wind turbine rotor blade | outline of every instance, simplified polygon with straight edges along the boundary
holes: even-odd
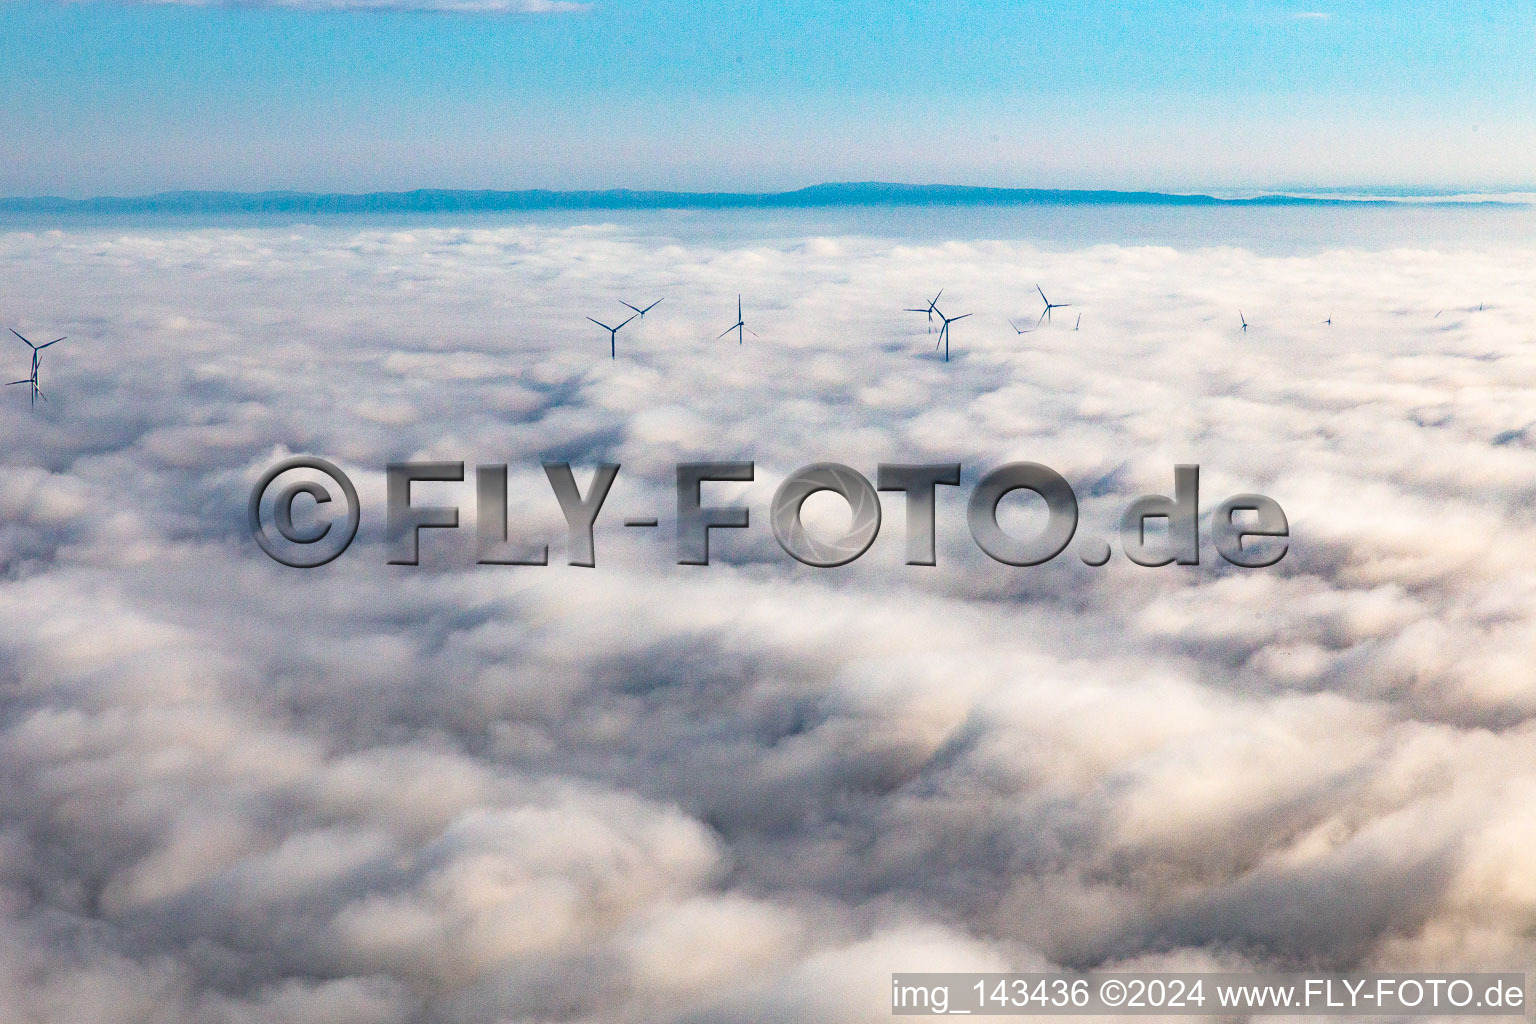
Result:
[[[607,325],[602,323],[590,317],[587,317],[588,320],[601,327],[606,330],[613,330]]]
[[[748,328],[745,328],[743,324],[741,329],[753,335],[755,338],[760,337],[756,332]]]
[[[974,314],[967,313],[951,318],[951,322],[966,318]]]
[[[622,305],[624,305],[628,308],[635,311],[637,314],[641,312],[640,308],[634,306],[626,301],[620,300]]]
[[[646,311],[648,312],[664,301],[665,297],[657,300],[651,304],[642,311],[642,317]]]
[[[733,325],[732,327],[727,329],[719,335],[718,335],[716,340],[723,338],[728,335],[731,331],[737,328]]]
[[[27,339],[14,329],[11,329],[11,333],[21,340],[35,351],[37,347]]]
[[[638,314],[634,315],[636,316],[632,316],[613,329],[615,332],[620,329],[626,325],[638,316]]]
[[[38,350],[44,349],[67,339],[68,338],[62,337],[37,347]]]
[[[31,384],[32,382],[30,378],[28,379],[11,382],[9,382],[4,386],[9,386],[21,384]]]

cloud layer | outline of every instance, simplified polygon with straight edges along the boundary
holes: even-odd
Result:
[[[1057,252],[1008,241],[799,237],[718,220],[681,238],[657,226],[97,231],[0,235],[0,312],[21,329],[70,335],[42,364],[51,403],[30,414],[20,387],[0,396],[0,616],[0,1018],[24,1022],[884,1021],[890,971],[1110,966],[1518,967],[1530,961],[1536,916],[1536,759],[1531,508],[1536,471],[1533,252],[1510,245],[1452,252],[1401,249],[1260,256],[1245,250],[1104,246]],[[983,470],[1016,458],[1050,464],[1077,487],[1086,535],[1108,536],[1133,495],[1171,490],[1174,463],[1201,463],[1204,508],[1239,490],[1273,495],[1290,515],[1295,548],[1276,569],[1244,573],[1219,564],[1207,540],[1199,568],[1087,567],[1074,557],[1019,570],[980,557],[964,528],[964,498]],[[886,495],[883,533],[859,562],[815,571],[779,552],[766,523],[768,497],[793,468],[830,458],[872,475],[878,461],[963,461],[964,486],[939,492],[937,568],[905,567],[901,496]],[[429,535],[419,569],[385,566],[382,466],[410,457],[510,463],[513,530],[550,540],[548,568],[473,566],[473,485],[420,485],[418,500],[459,503],[466,536]],[[245,495],[266,466],[296,451],[334,459],[359,483],[365,523],[353,550],[321,571],[284,570],[242,532]],[[639,538],[622,516],[671,513],[673,464],[694,459],[755,459],[757,481],[710,492],[752,506],[753,528],[716,535],[711,568],[677,567],[669,529]],[[566,567],[563,525],[538,461],[624,464],[597,529],[597,569]],[[914,306],[941,286],[960,322],[945,365]],[[1035,314],[1037,280],[1073,317],[1020,337],[1004,321]],[[666,295],[666,303],[621,332],[613,361],[598,319]],[[733,319],[738,291],[758,340],[713,340]]]

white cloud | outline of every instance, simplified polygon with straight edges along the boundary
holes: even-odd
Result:
[[[1530,869],[1536,589],[1517,553],[1530,544],[1533,251],[1513,244],[1262,256],[1245,250],[1096,246],[1052,252],[1015,242],[803,238],[778,225],[674,238],[644,218],[639,226],[109,231],[0,235],[0,311],[70,337],[42,366],[52,403],[32,414],[22,395],[1,394],[0,776],[0,1018],[49,1021],[875,1020],[889,971],[1120,963],[1240,967],[1297,962],[1389,969],[1509,966],[1531,960],[1536,888]],[[1293,554],[1273,570],[1173,569],[999,566],[978,555],[963,526],[964,494],[941,493],[938,568],[903,567],[899,501],[871,552],[846,569],[818,572],[789,561],[766,530],[767,497],[789,469],[830,457],[872,474],[877,461],[961,459],[968,475],[1015,457],[1051,464],[1080,487],[1084,532],[1106,536],[1131,495],[1170,488],[1174,462],[1201,462],[1203,502],[1254,489],[1282,501],[1296,534]],[[385,462],[427,456],[508,463],[518,528],[548,531],[554,565],[533,569],[475,567],[463,538],[428,537],[420,570],[385,566],[379,527]],[[277,567],[256,551],[240,522],[248,486],[280,455],[325,454],[352,473],[364,498],[364,533],[343,559],[310,574]],[[634,538],[621,516],[668,512],[673,464],[698,457],[756,459],[752,530],[716,538],[717,566],[676,567],[669,537]],[[563,525],[537,463],[548,456],[624,463],[598,532],[598,569],[564,567]],[[942,285],[959,313],[953,362],[936,362],[922,317],[899,312]],[[1019,338],[1003,321],[1032,311],[1036,279],[1085,318]],[[666,304],[619,335],[619,360],[585,317],[666,295]],[[759,340],[717,341],[741,292]],[[425,493],[458,499],[471,526],[473,484]]]

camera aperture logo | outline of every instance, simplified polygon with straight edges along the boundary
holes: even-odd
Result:
[[[880,491],[905,493],[905,563],[912,566],[936,566],[936,490],[961,485],[961,463],[878,464],[875,483],[848,465],[820,461],[801,468],[779,483],[769,507],[769,524],[780,547],[799,564],[819,568],[843,566],[859,559],[874,543],[881,529]],[[299,455],[274,465],[255,483],[247,506],[249,526],[257,545],[274,560],[295,568],[315,568],[333,561],[349,548],[358,531],[362,509],[356,488],[343,470],[323,459]],[[991,559],[1014,567],[1038,566],[1061,556],[1078,534],[1079,512],[1075,491],[1066,479],[1049,467],[1033,462],[1011,462],[985,473],[969,494],[966,519],[974,543]],[[1119,541],[1126,558],[1141,567],[1200,564],[1199,466],[1181,463],[1174,468],[1174,496],[1145,495],[1132,500],[1119,520]],[[709,565],[711,531],[751,528],[749,507],[705,505],[702,491],[708,483],[754,482],[755,464],[749,461],[677,463],[675,521],[678,565]],[[386,533],[389,565],[419,565],[421,531],[459,528],[459,507],[414,505],[411,485],[418,482],[465,482],[464,462],[406,462],[386,466]],[[1218,556],[1236,567],[1261,568],[1277,564],[1289,550],[1289,523],[1279,503],[1261,494],[1243,493],[1226,498],[1211,512],[1210,535]],[[492,464],[475,467],[478,565],[539,566],[550,563],[547,541],[508,537],[508,465]],[[568,564],[587,568],[596,566],[594,529],[621,465],[599,463],[583,496],[569,462],[541,464],[568,527]],[[822,537],[807,529],[801,517],[806,499],[822,491],[838,495],[848,506],[852,520],[840,537]],[[1027,537],[1006,531],[999,523],[998,509],[1005,496],[1022,489],[1044,500],[1047,513],[1044,527]],[[1085,565],[1104,566],[1114,555],[1108,540],[1083,536],[1075,550]],[[662,521],[655,515],[625,518],[624,527],[658,528]],[[314,505],[303,528],[295,524],[295,505],[303,499]],[[325,476],[332,486],[308,478],[279,483],[299,470]],[[338,497],[344,504],[343,515],[317,522]],[[1160,520],[1165,527],[1158,536],[1147,525]]]

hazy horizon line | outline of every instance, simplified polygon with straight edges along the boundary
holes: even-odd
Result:
[[[782,209],[827,206],[1146,205],[1175,206],[1536,205],[1536,189],[1491,191],[1444,189],[1318,187],[1258,190],[1159,191],[1155,190],[1034,188],[868,182],[828,182],[784,191],[699,191],[621,188],[564,190],[540,188],[506,190],[430,188],[391,191],[337,192],[290,190],[171,190],[139,195],[72,198],[45,195],[0,198],[0,213],[64,214],[77,213],[116,214],[296,213],[331,214],[394,212],[488,212],[573,209]]]

